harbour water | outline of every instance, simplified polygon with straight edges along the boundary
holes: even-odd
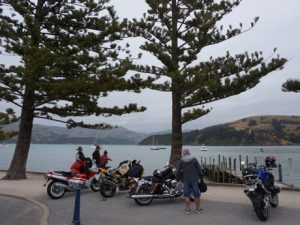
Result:
[[[298,187],[300,187],[300,146],[214,146],[208,146],[206,151],[201,151],[200,146],[185,146],[182,148],[189,148],[193,156],[195,156],[199,160],[206,158],[208,163],[210,158],[215,160],[217,162],[218,155],[226,157],[236,158],[239,164],[239,155],[241,155],[243,160],[245,160],[246,154],[249,158],[249,162],[254,162],[254,158],[256,158],[259,164],[263,164],[266,156],[271,154],[275,155],[277,159],[277,164],[282,164],[283,181],[284,183]],[[57,144],[31,144],[27,165],[27,171],[40,172],[46,172],[49,170],[62,170],[69,171],[71,165],[75,160],[76,149],[79,145]],[[161,169],[165,166],[169,159],[171,146],[163,146],[167,149],[151,150],[151,146],[127,145],[101,145],[100,153],[102,154],[106,149],[112,161],[109,161],[109,166],[117,166],[121,161],[128,160],[140,160],[145,169],[145,175],[151,175],[154,169]],[[0,170],[8,170],[15,148],[15,144],[7,144],[6,148],[0,148]],[[80,145],[83,147],[83,151],[86,157],[91,157],[94,150],[93,145]],[[275,168],[273,172],[276,178],[278,176],[278,172]]]

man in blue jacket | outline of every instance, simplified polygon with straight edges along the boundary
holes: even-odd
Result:
[[[200,206],[200,194],[201,194],[199,189],[198,182],[201,179],[203,179],[203,175],[201,167],[198,161],[195,157],[191,156],[190,152],[188,149],[184,149],[182,153],[182,157],[179,163],[177,171],[177,179],[181,176],[181,172],[183,176],[184,186],[185,210],[186,214],[191,214],[190,203],[190,196],[192,192],[195,198],[196,212],[198,214],[203,210]]]

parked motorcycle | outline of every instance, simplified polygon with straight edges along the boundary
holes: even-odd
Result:
[[[121,162],[118,167],[100,168],[100,175],[98,180],[99,186],[99,191],[102,196],[107,198],[112,197],[115,193],[117,189],[122,190],[128,189],[130,185],[133,181],[133,178],[137,178],[142,176],[144,169],[142,165],[141,166],[140,161],[134,160],[132,161],[126,160],[122,162]]]
[[[153,173],[153,177],[149,177],[137,179],[135,181],[131,186],[129,192],[129,197],[134,199],[136,203],[142,206],[149,205],[155,199],[164,199],[175,198],[179,197],[183,195],[183,183],[180,181],[176,181],[176,168],[172,165],[167,165],[163,171],[156,169]]]
[[[254,163],[249,165],[248,167],[243,169],[242,174],[245,185],[244,193],[251,201],[255,210],[257,217],[262,221],[266,221],[268,218],[268,212],[269,206],[276,207],[278,206],[278,194],[280,191],[280,187],[274,186],[274,177],[269,170],[276,166],[275,161],[272,163],[267,163],[268,159],[267,156],[266,162],[266,166],[261,166],[257,167]],[[244,164],[244,162],[241,163]]]
[[[46,174],[45,175],[45,182],[43,186],[47,186],[47,192],[48,196],[52,199],[58,199],[62,198],[67,191],[74,191],[78,187],[81,189],[86,189],[90,188],[94,191],[98,191],[99,189],[98,179],[100,175],[99,173],[99,169],[95,167],[91,169],[91,159],[90,161],[88,160],[87,166],[88,170],[84,172],[75,174],[76,173],[61,171],[50,171]]]

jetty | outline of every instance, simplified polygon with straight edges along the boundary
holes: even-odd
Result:
[[[202,165],[205,177],[207,182],[214,183],[220,183],[243,184],[242,171],[243,167],[240,163],[244,160],[246,168],[249,164],[249,158],[247,154],[244,158],[240,154],[238,158],[234,157],[229,157],[218,155],[216,158],[212,157],[207,158],[203,157],[200,158],[200,164]],[[275,178],[276,185],[281,187],[292,188],[296,188],[291,180],[294,176],[292,159],[290,157],[288,160],[287,172],[283,173],[283,169],[281,164],[277,164],[277,168],[273,168],[272,172]],[[254,157],[254,163],[258,164],[257,157]],[[283,174],[287,175],[286,179],[283,179]],[[283,181],[285,180],[289,180],[289,183]]]

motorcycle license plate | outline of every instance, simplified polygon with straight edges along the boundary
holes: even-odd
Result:
[[[255,190],[257,186],[255,185],[246,185],[245,189],[249,191],[254,191]]]

